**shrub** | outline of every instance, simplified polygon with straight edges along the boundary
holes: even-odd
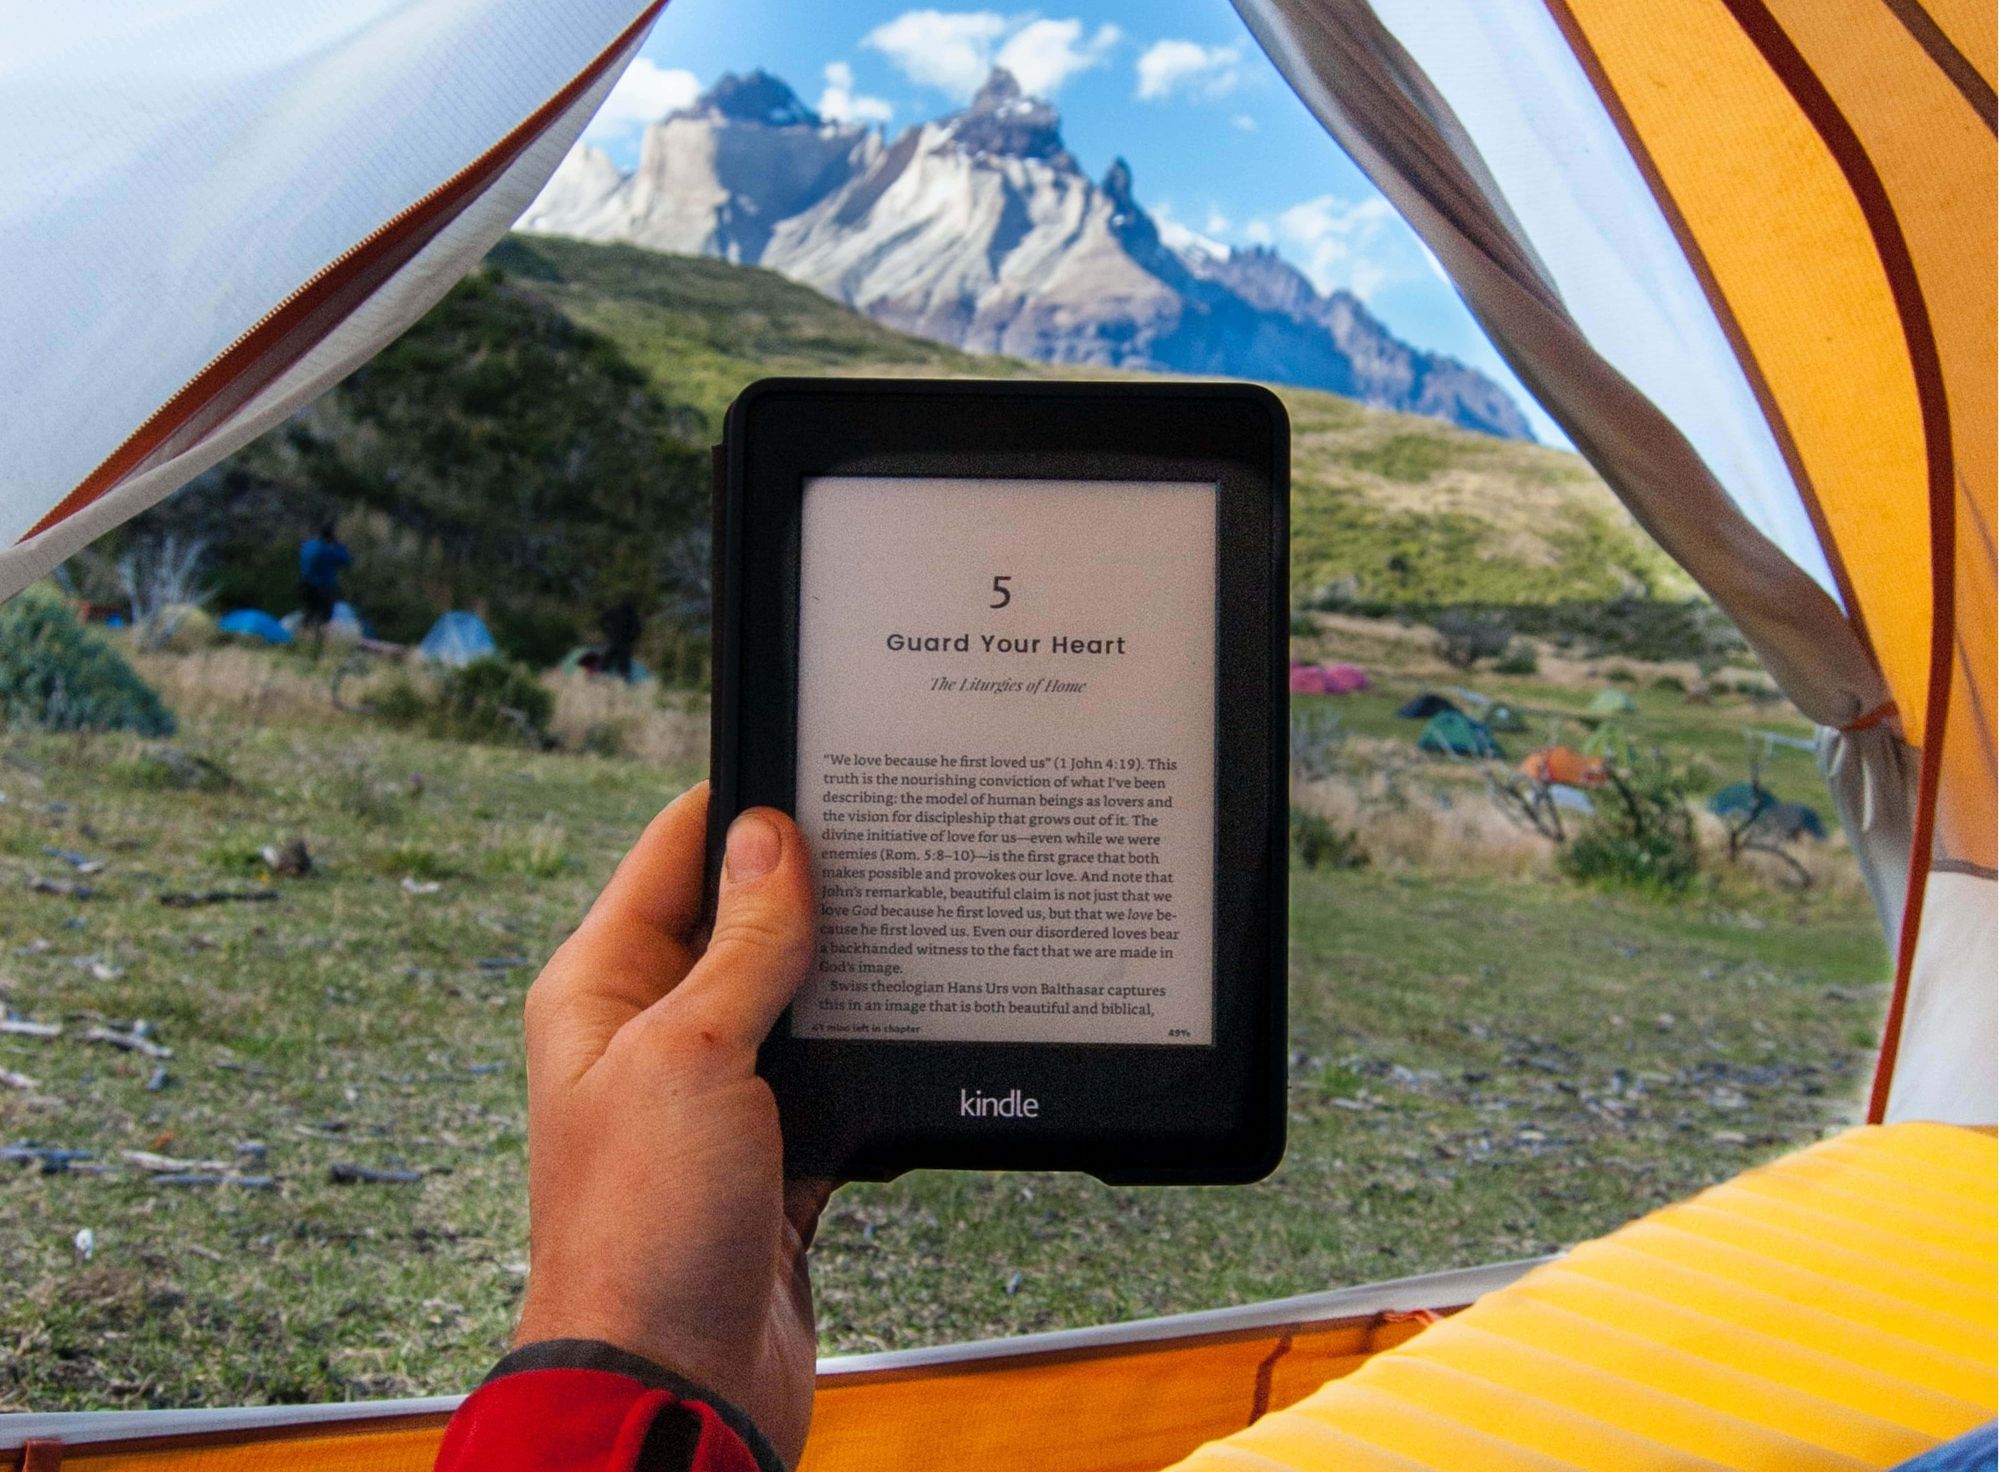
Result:
[[[1471,669],[1479,660],[1495,658],[1506,651],[1513,636],[1512,626],[1498,619],[1460,610],[1450,610],[1436,619],[1436,653],[1454,668]]]
[[[156,692],[146,684],[109,642],[79,624],[66,606],[52,596],[29,593],[0,608],[0,724],[62,730],[131,730],[147,736],[172,735],[176,723]]]
[[[599,720],[586,727],[578,743],[578,749],[585,754],[606,757],[620,757],[627,753],[629,723],[616,720]]]
[[[1516,640],[1492,666],[1494,672],[1501,675],[1529,676],[1539,673],[1539,660],[1534,645],[1525,640]]]
[[[1597,796],[1595,811],[1557,858],[1563,871],[1577,880],[1670,894],[1686,892],[1698,873],[1699,855],[1694,818],[1689,802],[1694,783],[1690,774],[1656,751],[1608,767],[1609,786]]]
[[[431,709],[431,699],[406,675],[400,675],[380,689],[369,695],[366,709],[377,718],[399,726],[417,725],[426,719]]]
[[[1356,830],[1340,830],[1322,816],[1294,805],[1290,808],[1290,831],[1292,848],[1303,866],[1310,869],[1352,870],[1368,866],[1369,858]]]
[[[406,674],[374,693],[369,702],[370,714],[391,724],[422,727],[430,735],[445,739],[506,744],[522,743],[544,749],[554,744],[548,729],[554,709],[554,696],[527,668],[491,656],[442,674],[429,693]]]
[[[467,741],[520,742],[541,748],[550,744],[548,725],[553,713],[555,699],[528,668],[496,658],[484,658],[447,673],[439,681],[431,718],[434,734]]]
[[[113,762],[108,770],[114,779],[142,789],[216,792],[236,790],[239,784],[226,766],[206,756],[172,747],[156,747],[142,750]]]

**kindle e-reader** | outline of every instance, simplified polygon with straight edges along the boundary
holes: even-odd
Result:
[[[788,1174],[883,1180],[916,1167],[1079,1169],[1111,1182],[1245,1182],[1273,1169],[1284,1146],[1288,420],[1273,394],[1240,384],[782,379],[752,384],[730,408],[717,466],[710,873],[731,819],[761,804],[794,813],[811,847],[818,889],[817,954],[804,985],[761,1049],[759,1068],[779,1100]]]

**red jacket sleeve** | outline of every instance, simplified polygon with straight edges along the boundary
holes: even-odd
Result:
[[[435,1466],[437,1472],[782,1472],[782,1466],[755,1428],[732,1407],[642,1359],[591,1341],[559,1341],[526,1347],[503,1360],[492,1376],[461,1405],[447,1428]]]

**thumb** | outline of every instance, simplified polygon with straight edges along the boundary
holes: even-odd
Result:
[[[688,1022],[734,1045],[755,1049],[789,1003],[811,966],[816,905],[803,835],[789,817],[771,808],[748,809],[734,820],[728,834],[716,916],[707,949],[669,1000]]]

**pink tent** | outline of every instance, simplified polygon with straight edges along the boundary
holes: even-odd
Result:
[[[1294,662],[1290,668],[1289,690],[1295,694],[1331,694],[1342,695],[1368,689],[1373,683],[1364,671],[1350,664],[1338,664],[1331,666]]]

